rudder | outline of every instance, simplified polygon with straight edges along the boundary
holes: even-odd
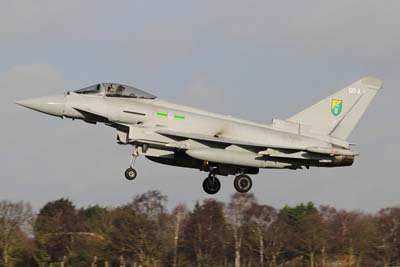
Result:
[[[324,135],[329,135],[339,139],[346,140],[349,136],[359,121],[378,91],[382,86],[383,82],[379,79],[371,77],[364,77],[334,94],[324,99],[300,112],[288,119],[288,121],[299,123],[299,124],[311,126],[312,131]]]

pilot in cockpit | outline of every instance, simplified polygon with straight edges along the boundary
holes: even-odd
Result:
[[[110,84],[107,89],[107,94],[112,95],[116,92],[116,90],[114,86],[112,85],[114,84]]]

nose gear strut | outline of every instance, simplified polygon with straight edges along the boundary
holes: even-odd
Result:
[[[135,144],[132,154],[130,164],[130,166],[127,170],[126,168],[125,175],[126,179],[130,180],[134,180],[137,176],[137,172],[134,168],[134,165],[136,160],[139,155],[139,151],[137,146]]]

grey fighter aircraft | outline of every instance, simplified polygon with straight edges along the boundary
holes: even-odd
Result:
[[[245,193],[251,189],[252,181],[248,174],[258,174],[260,168],[275,169],[289,169],[294,170],[313,167],[334,167],[351,166],[358,153],[351,150],[351,144],[347,139],[381,86],[383,81],[372,77],[365,77],[285,120],[274,119],[271,124],[267,125],[217,114],[169,102],[136,88],[116,83],[101,83],[61,95],[44,97],[19,101],[16,104],[47,114],[63,118],[79,119],[89,123],[103,123],[117,130],[117,142],[134,146],[130,166],[125,172],[125,177],[129,180],[135,179],[137,175],[134,165],[137,156],[142,155],[155,162],[174,166],[191,168],[209,172],[203,183],[204,192],[215,195],[220,189],[221,185],[217,175],[235,175],[234,186],[238,192]]]

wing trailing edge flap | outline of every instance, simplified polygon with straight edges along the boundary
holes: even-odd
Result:
[[[262,151],[258,152],[258,154],[262,156],[266,156],[272,158],[284,158],[289,159],[287,158],[294,159],[306,159],[321,160],[326,159],[329,157],[327,155],[321,154],[313,154],[309,153],[306,151],[293,151],[289,152],[276,149],[267,148],[269,149]]]

